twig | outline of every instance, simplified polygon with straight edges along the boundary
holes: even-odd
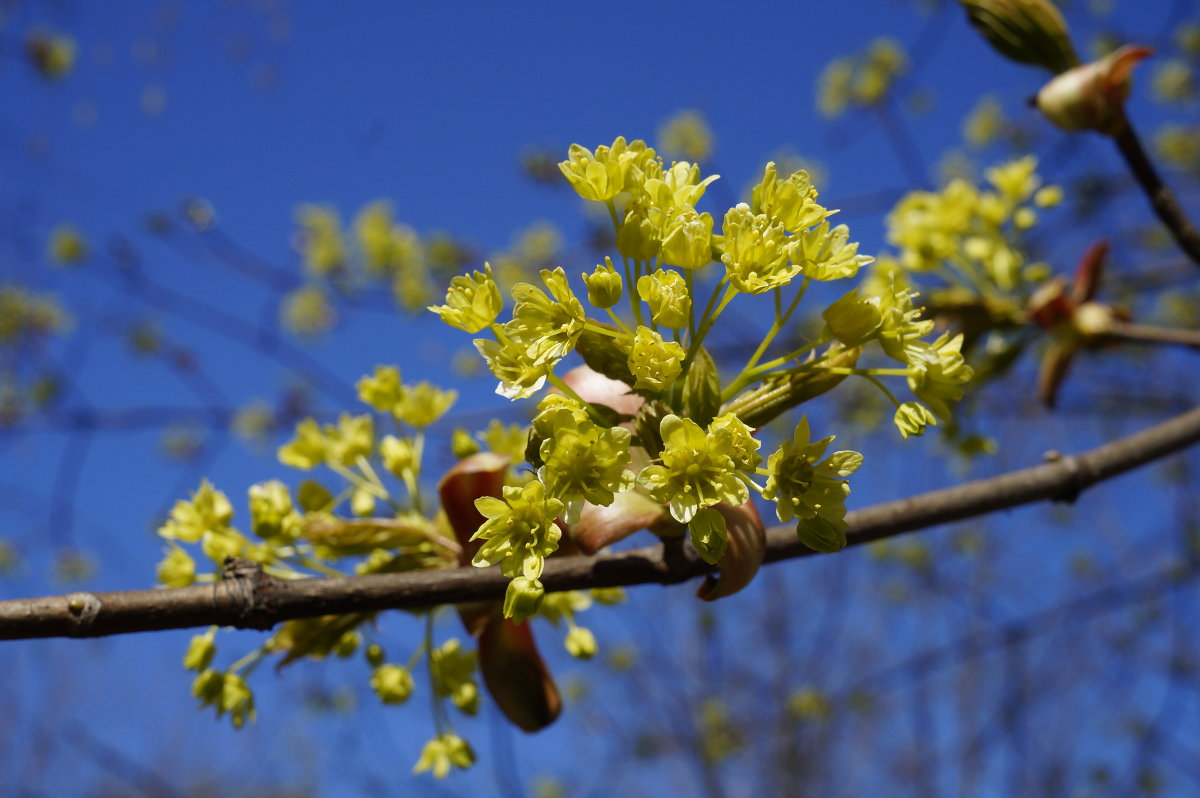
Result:
[[[216,625],[266,629],[283,620],[331,614],[414,608],[502,598],[508,581],[497,569],[468,568],[323,579],[282,580],[265,574],[252,562],[230,561],[223,579],[213,584],[173,589],[71,594],[0,602],[0,640],[46,637],[95,637],[135,632]],[[1060,456],[1045,464],[849,513],[848,543],[856,545],[1003,509],[1047,500],[1072,502],[1085,488],[1200,442],[1200,407],[1162,423],[1078,455]],[[691,548],[673,540],[653,546],[600,556],[548,559],[542,579],[547,591],[681,582],[713,571]],[[768,529],[765,563],[814,554],[798,540],[791,526]]]
[[[1167,344],[1200,349],[1200,330],[1196,330],[1114,322],[1104,337],[1116,341],[1130,343]]]
[[[1119,133],[1114,136],[1115,143],[1133,174],[1145,192],[1155,212],[1184,252],[1195,264],[1200,265],[1200,233],[1186,215],[1173,191],[1165,185],[1146,153],[1132,125],[1126,120]]]

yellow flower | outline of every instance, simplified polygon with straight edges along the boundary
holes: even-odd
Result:
[[[346,265],[346,248],[341,231],[341,223],[336,211],[326,206],[310,205],[301,205],[296,212],[296,218],[301,228],[299,241],[306,271],[315,276],[326,276],[339,271]]]
[[[402,399],[404,395],[400,372],[396,366],[376,366],[373,376],[364,376],[355,384],[360,400],[366,404],[381,412],[391,412]]]
[[[644,275],[637,280],[638,294],[649,306],[653,320],[656,324],[673,329],[681,329],[687,326],[691,315],[691,301],[685,281],[679,273],[669,270],[659,270],[652,274]]]
[[[226,530],[233,515],[233,507],[223,492],[215,489],[208,480],[204,479],[198,489],[194,492],[190,501],[177,501],[171,512],[169,520],[157,531],[162,538],[181,540],[187,542],[197,542],[208,532]]]
[[[559,169],[583,199],[603,201],[613,198],[625,189],[631,163],[639,157],[639,151],[629,148],[624,137],[617,137],[611,147],[602,145],[596,148],[595,153],[578,144],[571,144],[568,153],[568,160],[559,163]],[[644,142],[634,142],[644,146]]]
[[[712,216],[707,213],[699,214],[690,206],[686,205],[677,208],[664,225],[661,253],[661,261],[686,269],[697,269],[712,261],[711,237],[713,222]]]
[[[526,346],[529,357],[535,361],[556,360],[566,356],[573,348],[586,323],[586,314],[582,305],[570,289],[564,270],[560,267],[551,270],[541,270],[540,275],[551,293],[553,299],[531,284],[519,283],[511,290],[515,303],[512,321],[505,325],[504,332],[510,339]]]
[[[485,263],[485,272],[474,272],[469,276],[463,275],[452,278],[446,297],[446,304],[442,306],[429,306],[429,310],[439,315],[445,323],[471,333],[476,333],[493,323],[503,307],[503,302],[499,288],[494,280],[490,263]]]
[[[661,464],[644,467],[637,481],[649,491],[653,501],[668,505],[672,516],[681,523],[689,523],[699,510],[724,501],[734,505],[741,505],[748,500],[748,488],[735,473],[734,451],[728,435],[706,433],[694,421],[669,414],[659,424],[664,447],[661,456]]]
[[[746,203],[740,203],[726,213],[723,230],[725,252],[721,257],[732,285],[743,293],[757,294],[786,285],[800,270],[800,266],[789,262],[795,244],[786,234],[781,224],[772,222],[766,214],[754,214]]]
[[[443,734],[427,742],[423,749],[419,759],[413,769],[414,774],[430,771],[434,777],[440,779],[447,776],[452,766],[462,769],[468,769],[474,762],[476,756],[466,741],[454,734]]]
[[[824,221],[830,212],[815,201],[818,194],[806,171],[800,170],[793,173],[785,180],[779,181],[774,161],[767,163],[762,180],[752,190],[750,207],[754,214],[764,214],[788,232],[796,233]]]
[[[52,229],[48,250],[49,258],[61,265],[73,265],[83,261],[89,256],[89,247],[81,233],[74,226],[67,224],[61,224]]]
[[[672,341],[664,341],[660,335],[643,326],[639,326],[635,332],[634,340],[628,356],[628,367],[636,379],[635,389],[646,388],[662,392],[682,371],[682,362],[686,353],[680,345]]]
[[[395,405],[392,411],[396,418],[414,427],[421,428],[432,425],[446,413],[457,399],[457,391],[439,389],[426,381],[422,381],[406,388],[399,403]]]

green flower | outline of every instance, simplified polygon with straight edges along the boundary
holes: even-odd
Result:
[[[169,520],[158,529],[160,537],[194,543],[200,540],[207,532],[221,532],[226,531],[233,515],[233,507],[223,492],[215,489],[209,481],[205,479],[189,501],[178,500],[171,511]]]
[[[682,369],[682,362],[686,353],[680,345],[672,341],[666,341],[657,333],[644,326],[639,326],[636,330],[633,343],[628,356],[628,367],[636,378],[635,389],[646,388],[657,391],[662,391],[678,376]]]
[[[394,366],[381,366],[376,367],[374,376],[364,376],[357,382],[356,387],[360,400],[366,404],[381,412],[392,412],[393,408],[402,400],[405,391],[401,383],[401,377],[399,369]]]
[[[559,169],[580,196],[585,199],[599,201],[611,199],[625,189],[631,165],[642,157],[646,150],[653,156],[653,150],[648,150],[640,139],[628,146],[624,137],[617,137],[611,147],[602,145],[596,148],[595,153],[578,144],[573,144],[569,147],[568,160],[558,163]]]
[[[193,584],[195,577],[195,562],[189,553],[177,545],[173,544],[165,557],[158,565],[156,571],[156,578],[161,586],[170,588],[187,586]]]
[[[754,214],[746,203],[740,203],[726,213],[723,226],[724,250],[722,257],[729,279],[735,288],[744,293],[757,294],[786,285],[799,273],[800,267],[790,262],[795,244],[781,224],[774,222],[765,214]]]
[[[947,402],[961,400],[965,384],[973,377],[973,371],[965,362],[960,350],[963,340],[961,333],[951,338],[947,332],[931,344],[911,345],[906,349],[910,356],[908,375],[909,387],[939,418],[949,419],[951,412]]]
[[[553,365],[553,360],[537,360],[529,356],[526,346],[509,340],[502,344],[489,339],[475,339],[474,344],[487,363],[490,371],[500,381],[495,392],[511,400],[515,400],[529,397],[541,389]]]
[[[660,258],[664,262],[686,269],[697,269],[709,263],[712,259],[712,237],[713,217],[707,213],[699,214],[690,205],[677,209],[664,225]]]
[[[709,427],[709,433],[721,440],[722,448],[726,447],[737,468],[747,471],[753,471],[762,459],[757,450],[762,446],[761,442],[753,436],[753,430],[731,412],[714,418]]]
[[[302,520],[296,512],[287,485],[277,480],[251,486],[249,490],[249,504],[251,515],[251,527],[254,533],[262,538],[280,538],[291,541],[297,538],[301,530]]]
[[[848,242],[849,230],[846,225],[839,225],[831,229],[827,220],[818,226],[795,237],[797,242],[794,257],[805,275],[820,282],[853,277],[861,267],[874,261],[874,257],[857,254],[858,242]]]
[[[185,669],[201,672],[207,669],[215,656],[216,650],[214,639],[216,628],[212,627],[205,634],[193,636],[184,657],[183,662]]]
[[[394,664],[382,664],[374,669],[370,681],[370,685],[383,704],[403,704],[411,694],[414,688],[414,682],[411,672],[403,666]]]
[[[544,587],[538,579],[528,579],[523,576],[519,576],[512,579],[507,587],[503,606],[503,616],[519,624],[537,612],[542,604],[545,597]]]
[[[778,519],[782,522],[798,519],[797,533],[803,542],[811,548],[824,552],[837,551],[845,546],[845,498],[851,490],[845,479],[862,465],[862,454],[850,451],[837,451],[825,459],[821,459],[833,436],[810,443],[810,433],[807,418],[802,416],[791,441],[785,441],[767,461],[768,478],[762,497],[776,502]]]
[[[431,673],[434,694],[439,697],[449,697],[458,708],[468,715],[475,715],[479,706],[479,693],[473,677],[477,664],[477,652],[463,649],[458,639],[450,639],[441,646],[431,652]]]
[[[572,350],[586,323],[586,314],[582,305],[570,289],[564,270],[560,267],[553,270],[541,270],[540,275],[551,293],[553,299],[531,284],[519,283],[513,287],[512,293],[515,303],[512,321],[505,325],[505,334],[512,340],[525,345],[530,358],[537,361],[562,358]]]
[[[566,506],[563,502],[546,494],[545,486],[540,481],[531,481],[520,487],[504,487],[502,500],[492,497],[482,497],[475,500],[475,508],[488,519],[473,535],[472,540],[481,539],[485,541],[474,557],[473,565],[500,564],[503,574],[511,578],[522,575],[528,579],[540,579],[545,558],[557,549],[562,529],[554,522]]]
[[[405,478],[406,473],[410,473],[416,464],[416,453],[415,448],[411,440],[407,438],[398,438],[388,434],[380,442],[380,454],[385,468],[396,477]]]
[[[717,433],[706,434],[695,422],[671,414],[664,417],[659,427],[664,446],[661,456],[662,465],[646,466],[637,479],[650,493],[652,500],[669,506],[671,515],[681,523],[689,523],[701,508],[711,506],[724,501],[738,506],[748,501],[748,488],[735,473],[734,448],[728,435]]]
[[[422,381],[406,389],[401,399],[394,407],[392,411],[396,418],[414,427],[421,428],[432,425],[446,413],[457,399],[457,390],[441,390],[426,381]]]
[[[569,630],[564,642],[565,648],[572,657],[579,659],[590,659],[594,657],[598,649],[594,634],[588,629],[583,627],[575,626]]]
[[[937,418],[930,410],[919,402],[911,401],[900,405],[895,412],[893,422],[905,439],[910,435],[923,435],[928,424],[937,425]]]
[[[621,427],[605,428],[598,426],[585,417],[581,422],[573,411],[564,407],[560,407],[539,415],[538,432],[543,439],[539,453],[544,463],[538,472],[538,478],[545,486],[548,494],[562,500],[566,506],[565,519],[568,524],[577,523],[585,501],[600,506],[608,506],[614,501],[615,495],[633,486],[636,477],[623,467],[630,462],[630,431]]]
[[[691,312],[691,301],[684,278],[677,272],[670,270],[660,270],[651,274],[640,277],[637,282],[637,290],[640,298],[649,305],[653,321],[659,325],[674,329],[682,329],[688,325]]]
[[[452,766],[465,770],[473,765],[475,756],[468,743],[459,736],[452,734],[443,734],[428,741],[424,747],[418,761],[412,770],[414,774],[430,771],[435,778],[442,779],[448,774]]]
[[[429,310],[437,314],[446,323],[472,334],[476,333],[493,323],[503,308],[503,300],[498,286],[494,280],[490,264],[485,263],[485,271],[452,277],[444,306],[429,306]]]
[[[774,161],[766,165],[762,181],[753,188],[750,207],[754,214],[764,214],[787,231],[796,233],[823,222],[831,212],[815,202],[819,192],[812,185],[808,172],[801,170],[793,173],[785,180],[779,181]]]

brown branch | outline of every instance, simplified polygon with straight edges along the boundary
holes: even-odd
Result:
[[[1114,136],[1115,143],[1133,174],[1144,191],[1160,221],[1166,226],[1180,247],[1193,262],[1200,266],[1200,231],[1192,223],[1182,208],[1175,194],[1162,180],[1146,153],[1132,125],[1126,120],[1119,133]]]
[[[1200,349],[1200,330],[1195,330],[1148,325],[1114,322],[1103,336],[1106,339],[1126,343],[1164,344]]]
[[[414,608],[502,598],[508,581],[496,568],[469,568],[324,579],[283,580],[264,574],[253,562],[231,562],[220,582],[174,589],[98,593],[82,592],[41,598],[0,601],[0,640],[46,637],[93,637],[135,632],[216,625],[266,629],[283,620],[331,614]],[[849,513],[848,543],[856,545],[995,511],[1046,500],[1071,501],[1085,488],[1200,442],[1200,407],[1162,423],[1079,455],[1056,456],[1045,464]],[[714,570],[680,541],[666,541],[654,546],[592,557],[569,557],[548,559],[542,580],[548,591],[681,582]],[[813,554],[798,540],[791,526],[768,530],[765,562],[774,562]]]

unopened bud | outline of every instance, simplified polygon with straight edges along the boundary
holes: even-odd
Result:
[[[1100,60],[1071,69],[1057,76],[1044,86],[1036,97],[1036,106],[1056,126],[1069,131],[1094,130],[1110,136],[1118,133],[1124,124],[1124,103],[1130,92],[1133,66],[1153,53],[1149,47],[1126,45]]]
[[[615,270],[611,258],[605,257],[605,264],[597,266],[591,275],[583,274],[583,280],[588,290],[589,302],[595,307],[601,309],[612,307],[620,301],[623,291],[623,281],[621,275]]]
[[[1058,74],[1078,65],[1079,59],[1069,39],[1066,24],[1060,12],[1049,0],[960,0],[972,25],[999,53],[1013,61],[1039,66]]]

